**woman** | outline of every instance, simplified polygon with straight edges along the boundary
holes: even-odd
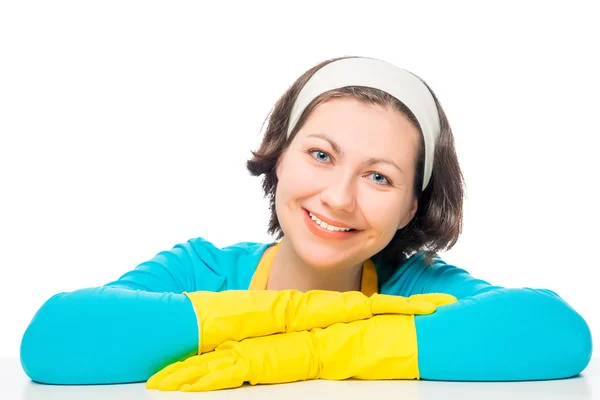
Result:
[[[253,383],[287,382],[308,379],[416,379],[497,381],[567,378],[584,370],[592,355],[591,335],[586,321],[551,289],[503,288],[470,276],[467,271],[443,263],[436,251],[453,247],[461,231],[463,184],[449,123],[435,95],[419,77],[383,61],[359,56],[327,60],[304,73],[282,96],[272,112],[262,144],[247,165],[252,175],[264,175],[263,187],[271,208],[270,232],[280,241],[267,244],[244,242],[220,249],[200,237],[163,252],[107,285],[54,295],[41,307],[22,338],[21,357],[23,368],[33,380],[48,383],[117,383],[146,381],[150,389],[194,391],[236,387],[247,381]]]

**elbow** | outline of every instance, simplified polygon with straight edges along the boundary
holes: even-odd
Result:
[[[549,331],[545,335],[552,339],[547,342],[547,351],[555,356],[558,362],[550,362],[555,365],[556,371],[554,378],[566,378],[578,375],[587,367],[591,359],[593,346],[591,330],[585,319],[566,302],[555,293],[543,289],[536,292],[543,294],[541,304],[547,310],[542,318],[546,326]],[[540,336],[545,334],[541,331]]]
[[[26,330],[22,338],[20,348],[20,361],[24,372],[33,381],[45,383],[44,375],[48,375],[45,372],[46,370],[43,359],[36,355],[40,353],[36,349],[40,341],[36,336],[35,329],[30,325]]]
[[[592,356],[593,347],[591,330],[583,317],[573,310],[572,323],[570,327],[562,329],[569,329],[566,335],[568,340],[565,344],[565,365],[569,366],[567,373],[568,376],[575,376],[582,372],[588,365]]]
[[[49,357],[48,350],[52,349],[55,345],[51,339],[57,336],[55,318],[55,305],[60,299],[62,292],[50,298],[38,311],[33,318],[23,335],[20,347],[20,357],[21,365],[24,371],[29,378],[36,382],[53,384],[60,383],[55,380],[56,363],[58,360]]]

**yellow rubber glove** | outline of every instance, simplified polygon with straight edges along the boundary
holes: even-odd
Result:
[[[213,292],[203,291],[184,293],[192,302],[198,321],[199,343],[199,354],[214,350],[219,345],[229,340],[239,341],[246,338],[263,336],[279,333],[308,330],[319,327],[326,327],[336,323],[366,319],[379,314],[395,314],[420,315],[433,313],[437,305],[446,302],[449,298],[447,294],[439,293],[414,295],[409,297],[375,294],[369,297],[357,291],[343,292],[316,290],[304,292],[293,290],[275,291],[271,290],[257,291],[239,290],[235,291]]]
[[[150,378],[146,384],[148,389],[192,391],[206,391],[239,387],[246,381],[252,384],[265,383],[281,383],[315,379],[343,380],[348,378],[363,379],[419,379],[416,329],[413,315],[379,315],[366,320],[335,324],[324,329],[318,328],[308,331],[286,333],[248,339],[238,342],[230,341],[218,346],[214,352],[190,357],[185,361],[172,364]],[[443,305],[456,302],[455,298],[449,296]]]

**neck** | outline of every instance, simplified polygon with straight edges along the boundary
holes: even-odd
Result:
[[[326,290],[342,292],[351,291],[361,291],[362,263],[356,266],[350,267],[326,269],[315,268],[302,260],[294,250],[288,239],[284,236],[277,252],[274,258],[268,280],[267,287],[268,290],[276,290],[295,289],[303,292],[311,290]],[[274,251],[272,247],[266,251]]]

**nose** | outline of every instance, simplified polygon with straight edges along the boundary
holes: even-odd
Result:
[[[334,175],[328,184],[321,192],[320,198],[322,202],[329,206],[332,210],[339,211],[353,212],[356,205],[356,201],[355,186],[351,176],[342,177]]]

